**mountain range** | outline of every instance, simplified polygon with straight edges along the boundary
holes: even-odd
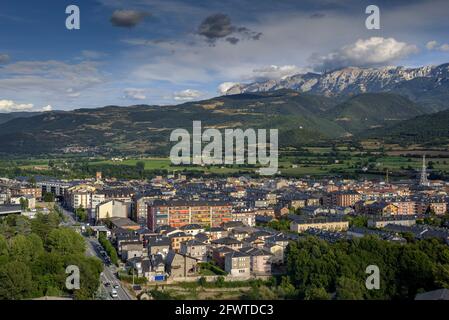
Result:
[[[303,93],[309,93],[330,96],[350,96],[365,93],[388,92],[401,94],[416,102],[420,103],[430,111],[439,111],[449,108],[449,64],[444,64],[437,66],[427,66],[415,68],[393,67],[367,68],[349,67],[331,71],[320,74],[316,73],[297,74],[285,77],[279,80],[268,80],[245,84],[234,84],[224,94],[235,94],[255,92],[263,92],[284,89],[291,89]]]
[[[301,146],[341,139],[376,139],[387,142],[410,144],[414,143],[440,145],[449,143],[449,104],[448,65],[412,69],[396,68],[363,69],[357,68],[347,68],[321,75],[312,74],[293,76],[274,83],[267,82],[231,88],[227,95],[206,100],[167,106],[148,105],[120,106],[35,113],[18,113],[0,114],[0,154],[6,155],[23,154],[40,154],[89,151],[105,154],[148,154],[167,155],[172,144],[169,140],[171,131],[178,128],[191,129],[193,120],[201,120],[203,128],[278,128],[280,147]],[[239,93],[229,94],[236,89]]]

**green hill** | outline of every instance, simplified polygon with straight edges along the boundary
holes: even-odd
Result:
[[[353,133],[357,133],[369,129],[379,127],[389,126],[393,124],[398,123],[403,120],[409,119],[424,113],[423,109],[419,105],[400,95],[389,93],[368,93],[355,96],[338,105],[326,113],[326,118],[333,120],[348,131]]]
[[[412,144],[444,145],[449,143],[449,110],[445,110],[437,113],[423,115],[404,121],[393,126],[371,130],[369,130],[361,134],[360,138],[376,138],[391,143],[398,143],[407,145]]]
[[[13,119],[18,118],[22,118],[31,117],[40,114],[39,112],[12,112],[10,113],[0,113],[0,124],[6,123],[7,122]]]
[[[63,112],[48,112],[29,118],[17,118],[3,124],[0,128],[0,152],[7,154],[15,153],[30,154],[60,152],[68,147],[84,149],[102,153],[167,153],[171,144],[169,140],[171,131],[178,128],[184,128],[190,131],[194,120],[201,120],[203,127],[228,128],[279,128],[281,136],[284,132],[301,129],[300,142],[304,143],[321,139],[337,138],[346,134],[345,130],[330,120],[323,118],[320,114],[335,106],[336,100],[325,97],[301,94],[287,90],[256,94],[247,94],[219,97],[207,100],[170,106],[157,106],[139,105],[127,107],[110,106],[96,109],[81,109]]]
[[[298,146],[363,134],[366,129],[388,127],[401,121],[423,113],[418,105],[398,95],[385,93],[373,94],[362,94],[343,101],[341,97],[329,97],[300,93],[290,90],[280,90],[271,92],[231,95],[200,101],[168,106],[140,105],[125,107],[114,106],[92,109],[81,109],[70,111],[58,111],[41,113],[31,117],[14,118],[0,125],[0,154],[41,154],[69,152],[83,152],[107,154],[142,154],[167,155],[172,144],[169,139],[172,130],[182,128],[191,131],[193,121],[201,120],[203,128],[213,127],[218,129],[231,128],[254,128],[279,129],[279,145],[284,146]],[[376,135],[378,131],[368,130],[370,135]]]

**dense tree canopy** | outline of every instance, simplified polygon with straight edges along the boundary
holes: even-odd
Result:
[[[295,298],[310,299],[326,298],[326,293],[343,300],[375,299],[413,299],[417,293],[444,287],[449,288],[449,247],[436,239],[419,241],[415,243],[403,245],[385,241],[372,237],[366,237],[349,241],[343,241],[331,244],[313,237],[309,237],[290,244],[287,250],[287,256],[288,282],[293,285],[297,293]],[[380,289],[367,290],[365,283],[368,276],[365,269],[370,265],[375,265],[379,267],[380,273]],[[283,278],[283,287],[287,286],[287,280]]]
[[[60,217],[58,213],[52,212],[48,214],[37,214],[33,221],[21,216],[12,216],[0,219],[0,299],[28,299],[46,295],[55,296],[73,295],[75,299],[93,299],[99,285],[99,276],[103,268],[101,261],[95,258],[85,256],[85,243],[83,237],[71,229],[59,227]],[[65,286],[65,280],[68,275],[65,271],[68,265],[75,265],[79,267],[81,275],[81,290],[68,291]]]

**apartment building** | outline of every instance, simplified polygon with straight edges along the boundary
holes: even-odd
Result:
[[[290,225],[290,230],[296,232],[300,233],[312,228],[317,229],[331,231],[346,231],[349,227],[349,222],[344,219],[340,217],[319,217],[311,218],[297,217],[299,218],[294,218]]]
[[[354,206],[356,202],[360,201],[362,197],[361,194],[355,191],[350,190],[348,191],[341,191],[333,192],[329,193],[323,197],[323,205],[326,206],[340,206],[345,207],[350,206]]]
[[[251,255],[247,253],[244,253],[240,251],[235,251],[225,254],[224,259],[225,271],[231,275],[237,277],[243,277],[250,276],[251,266]]]
[[[188,224],[197,224],[204,227],[218,227],[223,223],[232,220],[232,207],[230,204],[221,202],[208,202],[194,201],[190,202],[186,201],[154,201],[154,203],[148,206],[147,225],[150,230],[155,230],[158,226],[165,225],[169,225],[173,227],[178,228]]]

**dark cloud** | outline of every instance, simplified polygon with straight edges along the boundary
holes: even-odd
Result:
[[[10,58],[9,55],[5,54],[1,54],[0,52],[0,64],[3,64],[9,62]]]
[[[238,38],[234,37],[230,37],[226,38],[226,41],[234,45],[238,43],[240,40]]]
[[[311,17],[309,18],[313,19],[317,19],[324,18],[326,15],[322,13],[315,13],[309,16]]]
[[[198,34],[202,35],[210,40],[214,40],[218,38],[222,38],[229,35],[235,31],[235,27],[232,25],[230,17],[224,14],[215,14],[208,17],[201,23],[198,30]]]
[[[141,22],[144,18],[149,16],[150,14],[148,12],[133,10],[115,10],[110,19],[111,22],[113,26],[120,27],[130,28],[134,27]]]
[[[203,20],[198,29],[198,34],[206,37],[208,41],[212,44],[218,39],[225,38],[225,40],[232,44],[237,44],[241,39],[259,40],[263,33],[253,31],[245,27],[241,27],[233,25],[230,17],[225,14],[219,13],[209,16]]]

